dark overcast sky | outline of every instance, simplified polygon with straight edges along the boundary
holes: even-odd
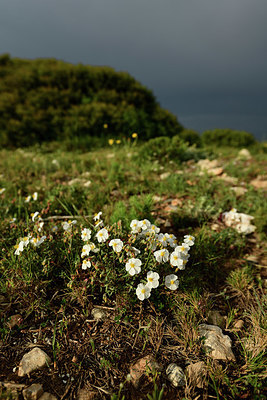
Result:
[[[153,91],[161,105],[176,114],[180,122],[189,128],[193,128],[199,131],[217,127],[226,127],[251,131],[259,138],[267,140],[267,0],[15,0],[0,0],[0,53],[9,53],[13,56],[25,58],[52,57],[70,62],[97,65],[109,65],[119,71],[127,71]]]

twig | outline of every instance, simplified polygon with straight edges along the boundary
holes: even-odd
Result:
[[[86,216],[81,216],[73,215],[75,216],[71,215],[73,216],[51,216],[46,218],[42,218],[42,221],[56,220],[71,219],[75,218],[76,219],[81,219],[87,218],[91,217],[89,218],[93,217],[88,215]]]

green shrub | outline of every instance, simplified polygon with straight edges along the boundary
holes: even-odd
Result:
[[[201,140],[200,136],[196,131],[189,129],[185,129],[180,132],[179,135],[183,141],[187,143],[192,146],[192,145],[196,145],[198,147],[202,146],[201,145]]]
[[[151,139],[142,145],[139,149],[138,157],[142,160],[143,159],[148,159],[152,160],[155,159],[159,159],[163,161],[169,160],[173,160],[177,162],[181,162],[186,161],[191,159],[198,160],[203,157],[203,153],[199,150],[190,147],[181,139],[180,135],[176,135],[171,138],[163,136]]]
[[[58,140],[63,141],[69,141],[74,138],[95,137],[118,137],[129,136],[136,131],[140,140],[158,136],[174,136],[183,129],[174,115],[160,107],[152,92],[138,82],[126,72],[118,72],[108,67],[98,67],[78,65],[73,65],[52,59],[23,60],[19,59],[13,59],[8,55],[1,55],[0,60],[0,145],[11,146],[26,146],[38,143]],[[104,130],[104,124],[108,126]]]
[[[204,144],[209,145],[231,146],[232,147],[246,147],[255,144],[256,140],[252,134],[245,131],[241,131],[228,129],[216,129],[210,130],[204,132],[202,136],[202,140]]]

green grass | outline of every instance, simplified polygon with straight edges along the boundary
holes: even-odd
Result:
[[[134,141],[84,152],[80,150],[66,151],[44,147],[0,151],[0,188],[6,188],[0,196],[0,340],[3,345],[0,357],[0,381],[18,379],[13,369],[17,367],[28,343],[37,343],[54,359],[49,371],[50,380],[44,379],[46,372],[33,373],[33,377],[44,383],[45,390],[62,397],[66,390],[66,378],[69,385],[68,397],[74,396],[80,386],[97,393],[95,398],[119,399],[202,398],[235,399],[242,398],[263,399],[266,339],[264,280],[266,225],[266,191],[254,189],[249,182],[266,169],[266,158],[259,144],[248,162],[237,158],[238,150],[232,149],[201,148],[201,155],[191,148],[193,160],[185,161],[172,156],[172,149],[164,159],[145,157],[143,147]],[[130,224],[133,219],[147,219],[159,227],[163,233],[175,234],[179,245],[187,233],[196,237],[195,244],[190,251],[190,258],[184,270],[177,270],[168,263],[156,264],[150,240],[139,239],[130,233]],[[210,360],[203,351],[198,332],[199,323],[207,323],[211,310],[219,310],[225,321],[225,333],[231,335],[236,364]],[[208,372],[202,390],[187,381],[186,387],[177,389],[171,386],[165,373],[168,364],[175,362],[185,370],[187,364],[204,360]],[[201,173],[197,165],[198,157],[207,155],[211,158],[218,158],[227,174],[238,179],[236,185],[247,188],[247,192],[239,198],[231,188],[234,184]],[[131,366],[137,359],[151,353],[163,368],[154,375],[145,374],[137,390],[126,378]],[[245,237],[222,223],[221,214],[233,208],[254,217],[256,232]],[[160,273],[160,285],[147,300],[139,301],[135,292],[137,285],[146,280],[146,273],[150,270]],[[81,253],[84,243],[81,238],[82,228],[91,228],[93,240],[101,250],[90,257],[91,269],[83,270]],[[142,250],[142,272],[132,277],[124,269],[129,256],[125,249],[130,245]],[[98,244],[92,216],[99,211],[103,212],[102,217],[110,235],[107,242]],[[27,246],[19,256],[14,255],[15,245],[29,233],[34,237],[46,235],[46,239],[39,247]],[[177,274],[180,282],[177,290],[171,291],[165,286],[163,277],[172,273]],[[97,305],[107,312],[105,321],[94,321],[90,311]],[[108,244],[109,239],[119,238],[124,242],[124,250],[117,255]],[[33,222],[31,214],[39,211],[45,225],[41,229],[37,219]],[[77,220],[68,233],[63,230],[62,223],[70,220]],[[25,198],[38,191],[38,199],[25,202]],[[14,326],[11,322],[14,315],[20,315],[20,322]],[[235,324],[240,319],[244,322],[243,327],[237,331]],[[247,255],[253,255],[256,261],[247,261]],[[26,385],[31,381],[25,378]]]

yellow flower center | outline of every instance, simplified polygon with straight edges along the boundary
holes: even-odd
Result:
[[[151,277],[147,279],[151,282],[153,282],[153,278]]]
[[[141,293],[144,294],[145,294],[145,289],[141,289]]]
[[[174,284],[174,280],[171,280],[170,283],[172,286]]]
[[[163,250],[160,254],[161,257],[163,257],[165,253]]]

